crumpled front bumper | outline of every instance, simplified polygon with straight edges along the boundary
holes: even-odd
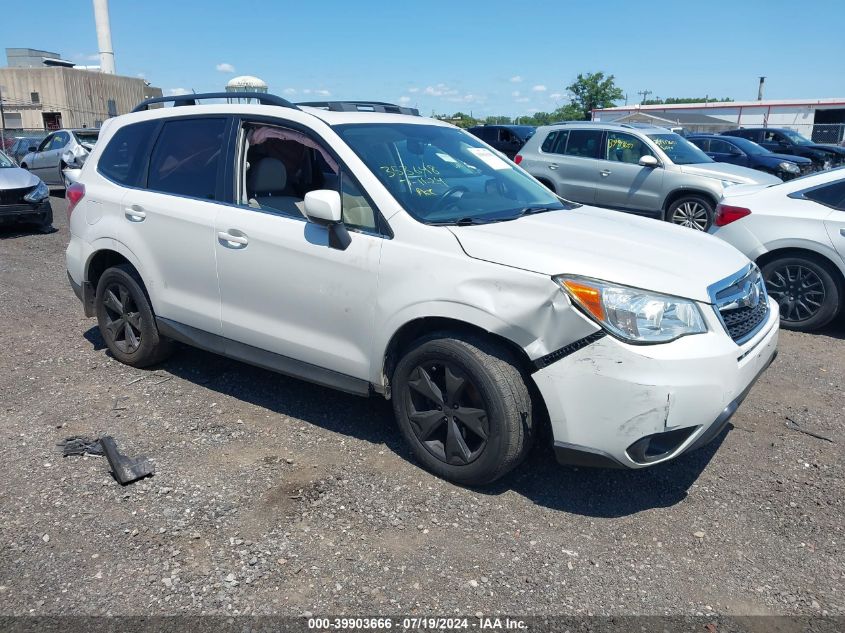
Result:
[[[760,375],[776,356],[779,314],[777,304],[769,298],[771,308],[764,328],[742,346],[735,345],[716,321],[710,319],[710,330],[705,334],[684,337],[668,344],[647,346],[628,345],[608,335],[535,372],[533,377],[548,409],[558,460],[566,464],[631,468],[640,468],[670,460],[687,451],[698,448],[718,436]]]

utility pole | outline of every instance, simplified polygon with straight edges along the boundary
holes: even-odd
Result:
[[[647,99],[649,95],[653,94],[653,92],[649,90],[641,90],[643,91],[638,91],[637,94],[642,96],[642,99],[641,104],[644,104]]]
[[[760,76],[759,79],[758,94],[757,99],[758,101],[762,101],[763,97],[764,85],[766,77],[764,76]]]
[[[0,151],[5,151],[5,115],[3,103],[2,92],[2,86],[0,86]]]

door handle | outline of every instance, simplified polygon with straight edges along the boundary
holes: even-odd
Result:
[[[600,174],[602,177],[606,177],[610,175],[612,172],[609,170],[605,169],[600,172]]]
[[[557,170],[558,168],[558,164],[553,164],[555,163],[547,165],[549,166],[547,167],[552,170]]]
[[[246,235],[237,235],[227,232],[222,231],[217,233],[218,238],[222,245],[232,248],[240,248],[245,247],[248,243],[248,239]]]
[[[140,206],[136,205],[134,205],[125,208],[124,211],[126,219],[133,222],[142,222],[146,218],[146,214]]]

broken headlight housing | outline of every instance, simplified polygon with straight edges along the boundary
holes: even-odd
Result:
[[[589,278],[571,275],[559,275],[552,278],[567,294],[572,301],[609,333],[629,343],[642,344],[666,343],[687,335],[705,333],[707,329],[699,308],[694,301]]]
[[[38,203],[49,197],[49,189],[43,181],[39,181],[38,185],[30,192],[24,196],[24,201],[31,203]]]

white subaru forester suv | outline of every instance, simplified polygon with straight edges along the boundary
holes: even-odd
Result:
[[[68,277],[88,316],[95,316],[111,354],[137,368],[162,361],[176,340],[292,376],[364,396],[377,393],[392,400],[397,424],[419,460],[436,474],[465,485],[485,484],[510,471],[525,457],[541,426],[549,424],[558,461],[571,464],[638,468],[670,460],[715,438],[776,353],[779,308],[767,296],[757,267],[727,243],[693,230],[563,201],[479,139],[455,127],[384,103],[338,102],[295,105],[272,95],[260,95],[260,103],[196,104],[214,94],[161,98],[142,103],[133,113],[107,121],[77,183],[66,191],[71,237],[67,252]],[[170,99],[176,107],[147,107]]]

